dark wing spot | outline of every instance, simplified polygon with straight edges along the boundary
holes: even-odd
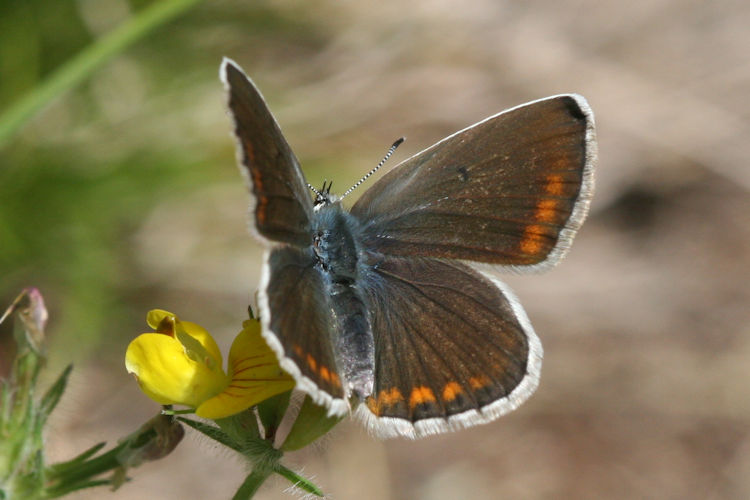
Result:
[[[461,181],[465,182],[469,179],[469,175],[468,171],[466,167],[460,166],[456,168],[459,174],[459,179],[460,177]]]

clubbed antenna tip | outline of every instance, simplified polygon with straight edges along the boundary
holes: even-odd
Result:
[[[378,164],[378,165],[369,172],[350,188],[341,196],[341,200],[349,194],[360,185],[368,178],[376,172],[379,168],[383,166],[393,153],[405,140],[405,138],[401,137],[393,143],[384,157]]]

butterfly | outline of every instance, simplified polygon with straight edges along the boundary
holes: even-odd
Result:
[[[558,95],[524,104],[492,116],[450,136],[397,165],[365,191],[348,211],[330,191],[330,184],[318,192],[307,183],[298,162],[258,89],[235,62],[225,58],[220,68],[237,142],[238,162],[250,185],[253,232],[267,245],[258,296],[264,338],[300,390],[328,409],[329,416],[355,412],[371,432],[380,437],[420,437],[487,423],[517,408],[535,391],[539,382],[543,349],[524,310],[510,289],[490,272],[491,267],[518,272],[545,270],[561,260],[586,216],[593,191],[593,173],[597,155],[593,114],[585,99],[577,94]]]

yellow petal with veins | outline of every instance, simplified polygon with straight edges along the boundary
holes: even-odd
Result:
[[[256,320],[243,321],[243,329],[235,339],[230,349],[228,370],[231,380],[225,389],[214,397],[209,399],[197,408],[196,414],[202,417],[214,419],[221,418],[237,413],[270,397],[291,389],[294,385],[293,379],[280,368],[277,358],[261,336],[260,323]]]

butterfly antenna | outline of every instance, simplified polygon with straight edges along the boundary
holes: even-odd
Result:
[[[313,191],[317,198],[322,196],[320,191],[319,191],[315,188],[309,183],[307,183],[307,187],[311,190]],[[324,184],[325,186],[325,183]]]
[[[380,168],[381,168],[390,157],[397,148],[404,142],[405,138],[402,137],[395,141],[392,145],[382,160],[380,161],[378,165],[365,175],[342,195],[340,199],[344,198],[360,185]]]

